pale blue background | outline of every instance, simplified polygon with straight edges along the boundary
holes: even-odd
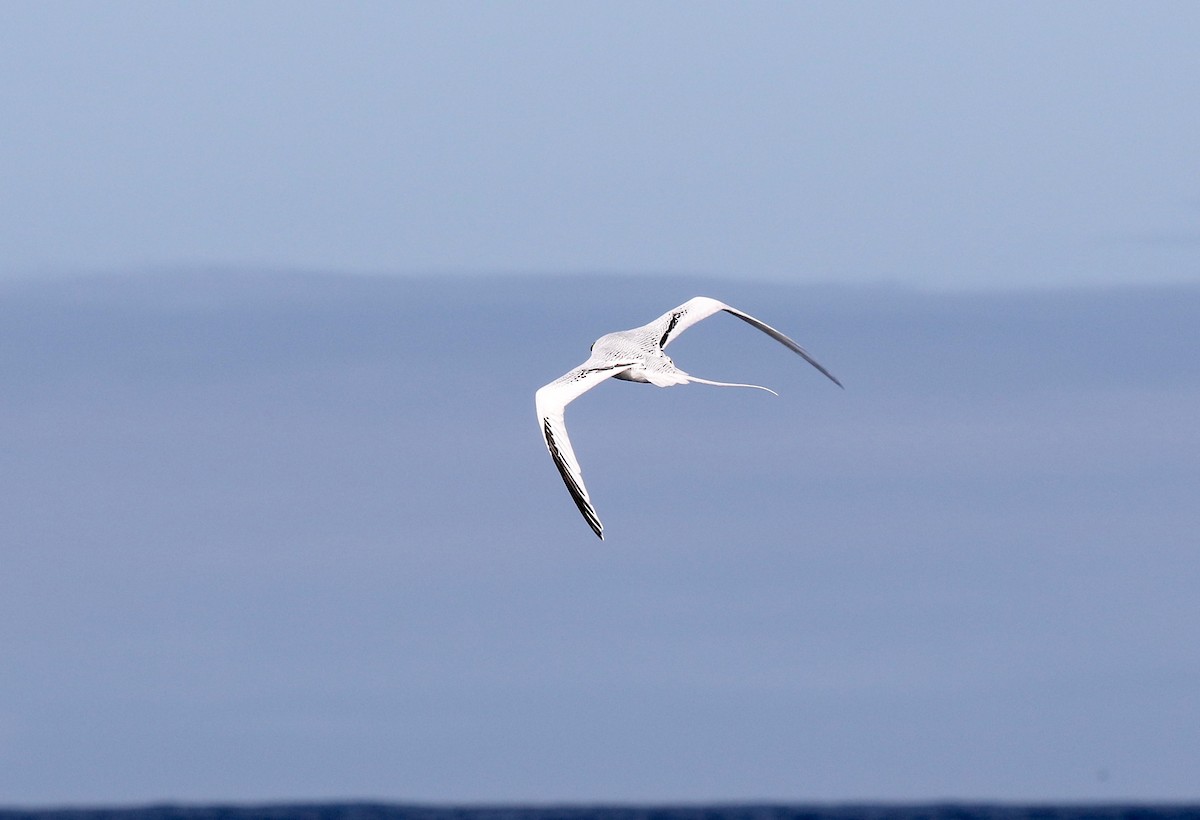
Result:
[[[6,2],[0,6],[0,262],[7,273],[217,264],[346,271],[620,271],[710,274],[795,281],[904,281],[935,286],[1195,280],[1200,232],[1200,7],[1193,3],[312,3]]]
[[[351,798],[458,801],[535,800],[1200,799],[1199,472],[1200,7],[1193,4],[558,4],[54,3],[0,4],[0,804]],[[610,539],[598,543],[575,510],[537,435],[532,391],[580,361],[599,334],[642,323],[698,293],[725,299],[794,335],[847,383],[840,392],[778,344],[725,316],[689,331],[671,353],[697,376],[769,384],[782,394],[605,384],[570,408],[568,422]]]

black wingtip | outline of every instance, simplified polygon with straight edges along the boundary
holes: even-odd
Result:
[[[726,305],[723,310],[738,318],[765,333],[795,352],[839,387],[845,389],[841,382],[801,346],[785,334],[751,316]]]
[[[554,463],[570,494],[578,509],[591,529],[603,541],[603,526],[598,516],[586,497],[582,488],[575,481],[558,447],[549,418],[544,418],[543,423],[543,430],[546,442]]]

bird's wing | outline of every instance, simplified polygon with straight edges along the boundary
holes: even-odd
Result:
[[[539,423],[548,449],[557,468],[578,508],[595,534],[603,540],[603,527],[593,506],[583,481],[581,468],[574,452],[565,427],[564,412],[567,404],[605,380],[632,367],[635,362],[600,362],[591,360],[536,391],[535,401]]]
[[[798,354],[824,375],[840,387],[840,381],[810,355],[807,351],[786,335],[759,320],[720,301],[706,297],[695,297],[660,317],[645,327],[655,330],[659,346],[664,348],[684,331],[699,322],[721,311],[728,312],[770,336]]]

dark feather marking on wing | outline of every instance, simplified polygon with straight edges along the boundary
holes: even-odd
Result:
[[[581,377],[588,374],[588,373],[599,372],[621,368],[626,368],[630,366],[630,362],[622,362],[603,366],[588,368],[580,373]]]
[[[547,417],[544,421],[544,435],[554,462],[575,503],[589,525],[598,536],[603,540],[602,527],[597,515],[585,496],[582,489],[575,480],[571,473],[566,461],[561,454],[555,439],[550,421]]]
[[[672,331],[675,327],[683,314],[682,312],[676,312],[672,314],[667,327],[661,337],[658,344],[660,348],[664,347]]]

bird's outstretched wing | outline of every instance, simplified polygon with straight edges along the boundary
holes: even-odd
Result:
[[[749,315],[715,299],[707,297],[694,297],[646,326],[654,330],[660,347],[664,348],[684,331],[699,322],[721,311],[728,312],[770,336],[798,354],[824,375],[840,387],[842,383],[811,356],[808,352],[789,337],[772,327]]]
[[[591,360],[536,391],[535,402],[540,426],[548,449],[557,468],[578,508],[593,531],[603,540],[603,526],[591,502],[583,481],[581,468],[574,452],[565,427],[564,412],[567,404],[605,380],[632,367],[634,362],[601,362]]]

